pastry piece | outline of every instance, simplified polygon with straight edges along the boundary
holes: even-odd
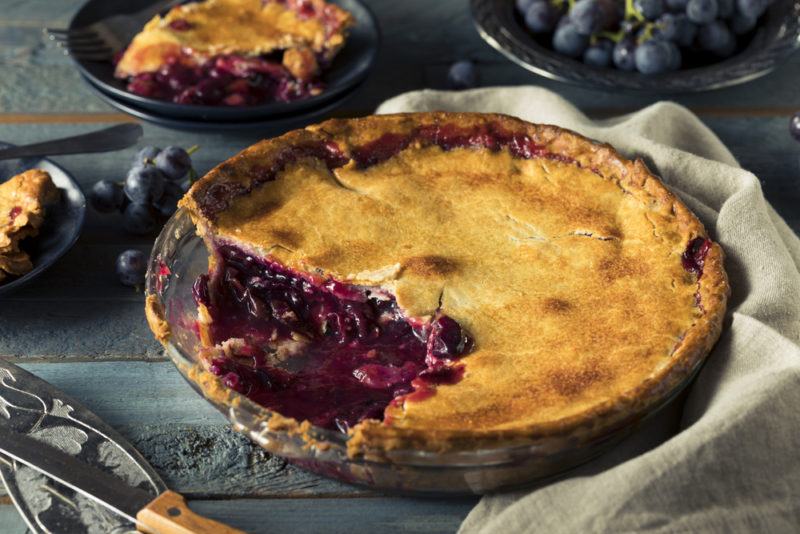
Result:
[[[225,105],[244,105],[273,100],[288,101],[319,93],[323,86],[318,80],[321,69],[329,64],[344,45],[347,31],[353,22],[350,13],[323,0],[207,0],[175,6],[166,15],[153,18],[133,40],[116,65],[115,76],[129,80],[128,90],[143,96],[190,104]]]
[[[39,169],[32,169],[14,177],[0,185],[0,282],[10,275],[19,276],[31,271],[33,266],[28,255],[19,248],[20,241],[36,235],[44,220],[46,205],[55,202],[58,198],[58,191],[47,172]]]
[[[194,284],[205,367],[226,386],[268,408],[271,426],[301,429],[307,423],[348,433],[348,454],[380,457],[390,449],[462,450],[522,444],[546,438],[565,447],[593,441],[655,409],[696,370],[720,335],[728,291],[722,251],[691,212],[639,161],[626,160],[611,147],[554,126],[530,124],[501,114],[420,113],[333,120],[260,142],[218,166],[192,187],[180,204],[190,213],[211,254],[209,273]],[[169,338],[168,325],[152,302],[147,316],[162,342]]]

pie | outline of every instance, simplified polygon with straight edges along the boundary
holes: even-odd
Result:
[[[56,201],[59,194],[48,173],[39,169],[32,169],[13,177],[0,185],[0,284],[10,276],[21,276],[32,270],[33,266],[30,258],[26,252],[20,248],[20,243],[23,239],[37,235],[45,217],[45,206]]]
[[[442,451],[524,444],[541,438],[587,441],[636,420],[663,403],[698,367],[719,337],[729,289],[720,246],[712,241],[698,219],[639,161],[626,160],[611,147],[555,126],[531,124],[501,114],[419,113],[329,121],[260,142],[218,166],[196,183],[181,201],[210,250],[210,270],[194,282],[202,360],[220,393],[232,390],[267,408],[271,428],[308,429],[309,425],[347,433],[348,454],[375,456],[400,448]],[[169,338],[170,330],[156,301],[147,302],[150,326],[163,342]]]
[[[176,6],[163,16],[155,16],[133,40],[116,63],[115,76],[128,81],[128,90],[142,96],[188,104],[223,105],[249,105],[270,101],[289,101],[317,94],[324,90],[318,76],[345,44],[347,31],[353,23],[352,15],[338,6],[319,0],[206,0]]]

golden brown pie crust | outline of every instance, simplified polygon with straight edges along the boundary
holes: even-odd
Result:
[[[686,269],[681,260],[691,241],[708,236],[700,221],[638,160],[628,161],[611,147],[555,126],[531,124],[501,114],[419,113],[329,121],[258,143],[211,170],[182,200],[204,238],[229,240],[299,271],[316,272],[355,283],[379,285],[392,292],[408,316],[429,317],[439,309],[462,324],[475,338],[475,349],[462,359],[467,373],[455,385],[440,385],[432,397],[387,408],[385,421],[367,420],[351,429],[347,449],[352,456],[382,457],[388,450],[408,448],[439,451],[504,446],[549,439],[555,447],[591,439],[636,420],[664,401],[701,363],[720,335],[729,290],[720,245],[710,244],[701,276]],[[254,186],[254,180],[290,147],[332,142],[348,158],[383,135],[408,135],[425,127],[450,125],[468,129],[490,125],[532,139],[545,155],[522,160],[506,149],[442,148],[414,141],[394,156],[366,168],[353,160],[331,169],[316,157],[301,157],[286,164],[274,180]],[[276,417],[283,427],[301,424]]]
[[[135,37],[117,64],[115,75],[123,79],[140,73],[157,71],[172,58],[180,58],[184,62],[200,63],[213,56],[229,54],[256,56],[279,50],[293,51],[288,54],[291,61],[287,66],[297,76],[310,62],[299,62],[296,56],[310,50],[329,62],[344,45],[347,31],[353,22],[352,15],[339,7],[321,0],[309,0],[305,2],[269,0],[206,0],[174,7],[164,16],[155,16]],[[311,14],[305,15],[296,4],[307,3]],[[297,64],[302,63],[302,70]]]
[[[27,253],[20,249],[19,244],[23,239],[37,235],[45,217],[45,205],[52,203],[58,198],[58,191],[47,172],[39,169],[32,169],[11,178],[0,185],[0,283],[9,276],[21,276],[32,270],[33,266]]]

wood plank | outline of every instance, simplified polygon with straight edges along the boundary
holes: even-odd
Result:
[[[666,95],[630,93],[579,88],[544,79],[513,64],[481,40],[472,23],[468,3],[460,0],[445,0],[433,3],[422,0],[368,0],[379,20],[383,33],[383,43],[375,69],[364,91],[346,105],[346,110],[361,113],[371,110],[381,101],[400,92],[421,87],[446,88],[446,71],[453,61],[467,58],[478,61],[481,86],[535,84],[553,89],[586,110],[600,109],[631,110],[661,99]],[[82,2],[78,0],[65,0],[54,10],[46,0],[12,3],[4,14],[4,30],[0,36],[0,64],[5,80],[0,89],[0,113],[12,114],[9,120],[20,120],[20,114],[92,112],[106,114],[112,109],[102,102],[85,86],[68,58],[44,38],[37,24],[63,26]],[[800,108],[800,93],[793,88],[800,66],[800,56],[796,55],[774,73],[745,85],[703,93],[669,95],[670,98],[701,112],[736,113],[740,110],[767,109],[769,113],[784,113],[787,109]]]
[[[451,533],[457,530],[461,522],[475,503],[475,499],[459,500],[429,500],[398,498],[381,498],[377,499],[317,499],[312,502],[287,499],[269,500],[241,499],[226,501],[201,500],[188,503],[193,510],[206,516],[251,533],[280,534],[287,533],[372,534],[376,532],[409,533],[427,532],[432,533]],[[24,534],[26,530],[23,522],[12,506],[0,504],[0,521],[4,534]]]

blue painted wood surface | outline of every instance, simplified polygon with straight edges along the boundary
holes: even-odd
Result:
[[[472,498],[442,501],[388,497],[312,475],[269,455],[228,429],[224,419],[184,383],[170,362],[166,361],[144,322],[141,295],[116,283],[112,261],[121,250],[134,247],[149,251],[152,239],[132,237],[122,232],[119,216],[102,216],[89,211],[85,231],[73,250],[34,284],[0,301],[0,357],[11,358],[79,399],[125,435],[143,453],[171,487],[188,495],[200,512],[254,532],[453,532],[476,501]],[[615,94],[562,85],[539,78],[512,64],[483,43],[472,26],[466,0],[367,0],[381,22],[384,40],[376,69],[360,93],[335,115],[352,116],[367,113],[383,100],[402,91],[426,87],[443,88],[449,63],[467,57],[478,62],[481,85],[514,85],[534,83],[556,90],[591,115],[601,116],[630,111],[658,100],[665,95]],[[97,129],[101,122],[128,120],[98,99],[85,87],[68,59],[42,37],[42,26],[65,26],[83,0],[0,0],[0,140],[22,143]],[[718,134],[744,166],[759,175],[767,197],[795,230],[800,229],[800,147],[787,133],[788,115],[800,105],[800,56],[795,56],[777,71],[750,84],[707,93],[666,96],[693,109]],[[201,173],[268,133],[220,134],[176,132],[145,125],[145,143],[157,145],[201,145],[193,160]],[[134,149],[113,154],[55,157],[86,188],[101,178],[122,179]],[[26,531],[7,499],[0,498],[0,532],[17,533]]]

